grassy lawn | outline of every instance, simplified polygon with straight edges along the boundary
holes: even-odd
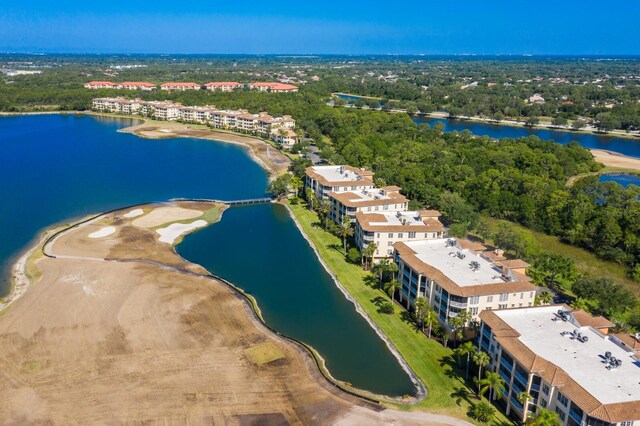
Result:
[[[590,275],[610,278],[624,285],[636,294],[640,296],[640,285],[627,277],[628,268],[613,262],[607,261],[586,250],[564,243],[557,237],[551,236],[538,232],[530,230],[517,224],[501,220],[483,216],[483,220],[487,223],[493,233],[498,229],[498,225],[502,222],[508,223],[524,233],[532,236],[538,243],[540,248],[545,251],[561,254],[574,260],[579,271]]]
[[[391,315],[383,314],[378,311],[379,300],[390,300],[386,294],[378,289],[377,284],[369,279],[370,274],[357,265],[347,263],[342,252],[335,249],[335,245],[343,246],[339,238],[323,230],[319,225],[317,215],[309,210],[303,205],[290,205],[303,230],[312,241],[322,257],[344,286],[358,302],[369,316],[392,342],[413,370],[426,385],[428,394],[425,400],[410,406],[401,405],[394,408],[407,410],[422,409],[429,412],[449,415],[470,420],[466,414],[470,405],[477,402],[473,390],[468,388],[464,381],[464,373],[460,375],[452,358],[452,351],[434,340],[428,339],[413,323],[404,309],[396,305],[396,312]],[[513,424],[499,412],[493,424]],[[473,369],[469,375],[478,374]]]

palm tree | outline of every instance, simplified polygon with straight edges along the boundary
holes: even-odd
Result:
[[[371,264],[373,261],[373,257],[377,249],[377,245],[376,243],[372,242],[363,249],[362,252],[365,261],[364,264],[365,269],[367,269],[368,265],[368,259],[371,259]]]
[[[459,350],[461,355],[464,356],[466,355],[465,378],[465,380],[468,380],[469,366],[471,357],[475,354],[476,350],[476,349],[472,342],[468,341],[458,347],[458,351]]]
[[[348,237],[353,235],[354,231],[351,223],[349,219],[345,218],[342,222],[340,226],[340,236],[342,237],[343,243],[344,253],[346,256],[347,250],[346,242]]]
[[[500,399],[504,395],[505,389],[505,382],[498,373],[489,371],[486,374],[485,378],[480,381],[481,386],[480,391],[480,395],[484,395],[488,389],[490,392],[490,400]]]
[[[295,194],[296,197],[300,196],[299,195],[299,191],[300,189],[304,184],[301,178],[297,176],[293,176],[291,180],[290,185]]]
[[[570,304],[571,309],[580,310],[588,311],[589,307],[587,301],[583,298],[577,297],[577,298],[573,300]]]
[[[475,419],[481,422],[486,423],[492,418],[495,413],[495,408],[491,404],[484,401],[481,401],[472,407],[471,412],[471,416]]]
[[[435,323],[436,325],[437,319],[437,315],[434,309],[430,306],[428,306],[427,310],[426,310],[423,323],[426,323],[428,327],[428,338],[431,338],[432,328]]]
[[[331,210],[331,205],[330,201],[325,199],[320,203],[318,208],[319,212],[324,218],[324,228],[326,231],[328,224],[329,213]]]
[[[558,414],[556,412],[552,412],[548,410],[543,408],[539,408],[536,414],[533,415],[527,420],[526,425],[531,426],[557,426],[561,425]]]
[[[527,411],[527,406],[529,403],[533,398],[529,393],[525,391],[518,394],[517,397],[518,402],[522,405],[523,416],[522,421],[523,425],[526,421],[528,412]]]
[[[395,301],[395,292],[399,290],[401,286],[400,282],[396,280],[390,280],[385,286],[385,290],[387,293],[392,299],[392,303],[396,302]]]
[[[490,359],[489,355],[485,352],[480,350],[473,354],[473,359],[474,363],[478,366],[478,391],[479,395],[481,386],[480,383],[482,375],[482,370],[490,363]]]
[[[381,259],[372,269],[372,273],[373,273],[379,276],[379,280],[380,288],[382,288],[383,280],[383,276],[387,269],[389,263],[387,259]]]
[[[429,307],[426,298],[422,296],[418,296],[415,303],[415,315],[417,320],[421,326],[423,332],[424,332],[425,320],[426,313]]]
[[[392,279],[395,279],[396,277],[395,275],[398,271],[398,266],[395,262],[391,262],[387,261],[387,268],[385,272],[391,272],[392,274]]]
[[[314,208],[316,199],[314,191],[310,188],[306,188],[305,193],[305,197],[309,206],[312,211],[314,211]]]
[[[551,293],[545,290],[541,292],[536,296],[536,305],[547,305],[551,303],[553,299],[553,297]]]

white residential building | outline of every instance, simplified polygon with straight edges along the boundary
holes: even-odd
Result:
[[[499,374],[506,383],[503,399],[506,405],[506,413],[520,420],[525,413],[533,413],[540,407],[557,413],[562,425],[573,426],[640,426],[640,359],[633,343],[640,343],[640,337],[630,344],[619,337],[608,334],[613,324],[602,317],[594,317],[583,311],[570,309],[566,304],[499,311],[486,311],[481,314],[479,348],[489,354],[491,362],[488,368]],[[533,399],[522,406],[517,396],[523,392],[529,393]]]
[[[406,211],[408,208],[408,199],[400,193],[400,188],[396,186],[389,186],[381,188],[374,188],[358,190],[351,190],[329,193],[328,196],[331,203],[331,210],[328,217],[339,224],[348,219],[351,223],[355,223],[357,212],[369,213],[372,212],[391,212]]]
[[[365,190],[374,188],[373,177],[373,172],[351,166],[343,165],[331,165],[327,166],[314,166],[308,167],[305,171],[305,188],[311,188],[314,192],[317,199],[322,200],[328,199],[329,194],[333,192]]]

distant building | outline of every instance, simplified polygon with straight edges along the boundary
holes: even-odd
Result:
[[[123,89],[134,90],[138,90],[149,91],[154,90],[158,87],[155,84],[147,82],[122,82],[121,85]]]
[[[160,120],[172,121],[176,120],[191,123],[207,124],[214,128],[225,129],[273,139],[285,148],[289,148],[298,142],[297,135],[294,129],[296,124],[294,119],[290,116],[274,117],[264,112],[257,114],[251,114],[246,110],[218,110],[212,106],[187,106],[169,101],[143,101],[139,99],[130,100],[122,97],[115,98],[97,98],[92,100],[92,107],[95,111],[128,114],[137,114]]]
[[[255,82],[248,85],[251,90],[266,91],[278,93],[291,92],[298,92],[298,87],[294,85],[275,82]]]
[[[165,83],[161,85],[161,90],[173,91],[174,90],[179,91],[194,90],[198,90],[202,88],[199,84],[191,82],[174,82],[172,83]]]
[[[311,188],[314,192],[318,200],[328,199],[330,193],[333,192],[365,190],[374,188],[373,177],[373,172],[351,166],[343,165],[331,165],[329,166],[314,166],[308,167],[305,171],[305,188]]]
[[[446,227],[439,221],[440,212],[433,210],[422,210],[418,211],[407,211],[368,213],[359,211],[355,213],[356,222],[355,233],[356,246],[362,250],[374,242],[377,248],[373,255],[374,262],[381,259],[392,256],[394,250],[393,245],[397,242],[413,241],[423,239],[438,239],[446,236]]]
[[[477,320],[480,312],[487,310],[516,308],[533,306],[536,291],[536,287],[523,272],[525,263],[520,261],[511,265],[508,261],[496,262],[484,255],[486,249],[482,244],[452,238],[426,239],[416,241],[398,242],[394,244],[394,259],[399,269],[398,277],[401,283],[400,300],[409,310],[414,309],[417,296],[423,296],[437,313],[440,323],[451,331],[449,320],[463,311],[469,311],[473,320]]]
[[[238,82],[211,82],[204,85],[205,89],[210,91],[214,91],[231,92],[236,89],[244,87],[244,85]]]
[[[637,345],[640,337],[609,335],[609,329],[614,325],[603,317],[594,317],[584,311],[574,310],[565,305],[557,305],[489,312],[485,311],[481,315],[479,347],[490,355],[491,362],[488,368],[498,373],[506,383],[503,399],[509,416],[522,418],[524,412],[532,413],[541,407],[557,413],[562,425],[629,426],[640,424],[640,371]],[[534,398],[523,406],[516,397],[522,392],[527,392]]]
[[[536,93],[532,96],[528,98],[529,103],[541,104],[545,103],[545,100],[541,95]]]
[[[120,89],[122,88],[122,84],[118,83],[114,83],[109,81],[92,81],[90,82],[85,84],[84,87],[90,89]]]

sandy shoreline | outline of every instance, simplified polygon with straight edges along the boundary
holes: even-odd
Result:
[[[592,149],[590,150],[594,157],[595,161],[603,163],[605,166],[640,171],[640,158],[631,157],[615,152],[597,149]]]

